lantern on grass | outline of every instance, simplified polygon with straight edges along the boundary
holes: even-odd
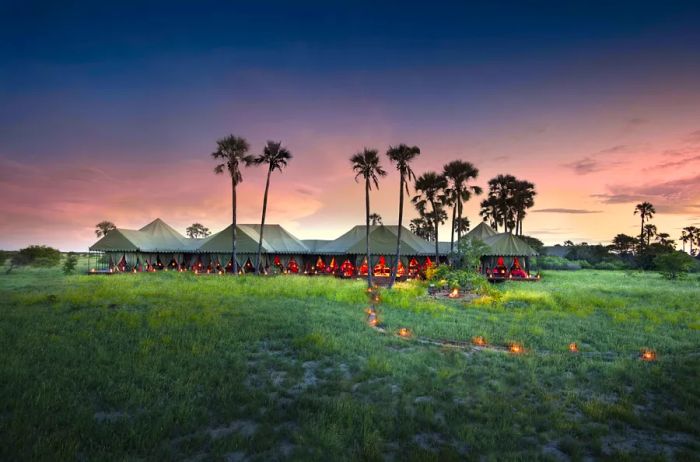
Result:
[[[571,342],[568,346],[568,348],[569,352],[574,353],[578,353],[579,351],[577,343],[573,342]]]
[[[655,351],[647,348],[645,348],[641,350],[640,355],[640,359],[647,362],[652,362],[656,360],[657,359],[657,355]]]
[[[459,296],[459,289],[458,287],[454,287],[450,292],[448,295],[449,298],[458,298]]]
[[[409,329],[405,327],[401,327],[398,331],[398,335],[401,337],[406,338],[408,338],[412,336],[412,333]]]
[[[368,318],[368,322],[370,326],[375,327],[379,324],[378,318],[375,312],[373,312],[369,314]]]
[[[525,352],[524,347],[519,343],[515,342],[511,342],[508,348],[510,353],[517,355],[521,354]]]
[[[487,343],[486,339],[482,336],[476,336],[472,339],[472,343],[477,346],[482,346],[482,347],[487,345]]]

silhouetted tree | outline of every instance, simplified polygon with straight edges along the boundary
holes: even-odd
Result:
[[[639,214],[641,219],[640,232],[640,249],[644,247],[645,241],[645,222],[651,219],[656,212],[654,207],[651,203],[647,202],[643,202],[636,205],[634,211],[634,215]]]
[[[190,238],[203,238],[211,235],[210,229],[199,223],[193,223],[192,225],[186,228],[186,235]]]
[[[416,146],[410,147],[404,144],[396,146],[390,146],[386,154],[399,172],[400,178],[400,190],[397,238],[397,243],[395,257],[392,267],[391,276],[389,284],[389,288],[393,287],[395,281],[401,250],[401,240],[403,211],[404,193],[409,194],[408,184],[415,179],[415,175],[411,168],[410,164],[416,157],[420,155],[420,149]]]
[[[368,269],[367,275],[368,287],[372,287],[372,279],[373,267],[370,254],[370,191],[373,183],[377,189],[378,187],[379,178],[386,176],[386,172],[381,166],[377,150],[365,148],[362,152],[357,153],[351,157],[352,168],[355,173],[356,182],[360,177],[364,179],[365,186],[366,242],[366,254]]]
[[[440,211],[444,212],[442,205],[445,199],[444,194],[448,184],[445,177],[434,172],[427,172],[416,179],[415,188],[419,194],[412,199],[413,203],[419,206],[427,203],[431,205],[432,215],[432,223],[434,228],[435,246],[435,259],[436,265],[439,261],[439,255],[438,230],[440,222]]]
[[[241,166],[249,166],[253,161],[253,157],[247,154],[250,148],[249,144],[245,138],[230,135],[217,141],[217,150],[210,155],[216,160],[223,162],[216,165],[214,169],[214,174],[222,174],[227,171],[231,177],[232,193],[232,270],[234,275],[238,275],[238,265],[236,260],[237,220],[237,203],[236,188],[243,180],[241,172]]]
[[[98,238],[105,236],[111,231],[116,229],[116,225],[110,221],[102,221],[95,225],[95,233]]]
[[[463,204],[471,199],[472,194],[479,195],[484,191],[479,186],[471,185],[467,185],[469,181],[477,178],[479,171],[469,162],[457,160],[448,163],[443,168],[443,175],[446,179],[448,183],[445,193],[446,199],[446,204],[452,207],[452,224],[451,229],[450,252],[454,252],[454,234],[457,233],[457,240],[460,240],[464,222],[462,221]],[[467,220],[467,229],[469,225]]]
[[[372,225],[383,225],[382,219],[381,215],[380,215],[376,213],[373,213],[369,215],[370,223]]]
[[[281,172],[283,168],[287,166],[290,159],[292,159],[292,154],[286,148],[282,147],[281,142],[268,141],[261,154],[254,158],[252,162],[257,165],[267,165],[267,171],[266,182],[263,200],[263,204],[258,246],[256,255],[255,266],[255,273],[259,275],[260,269],[260,263],[266,213],[271,173],[276,170]]]

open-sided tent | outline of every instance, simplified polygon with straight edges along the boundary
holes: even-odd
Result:
[[[358,225],[336,239],[320,247],[316,252],[325,255],[345,256],[342,260],[349,259],[355,267],[360,268],[365,259],[366,247],[366,226]],[[398,226],[371,225],[370,230],[370,251],[372,259],[370,264],[374,266],[378,264],[383,256],[387,265],[393,265],[396,248]],[[403,227],[401,239],[401,262],[404,268],[408,268],[409,258],[422,256],[422,257],[434,255],[434,248],[430,243],[419,237],[407,229]]]
[[[481,258],[482,266],[482,271],[487,274],[493,272],[494,269],[502,265],[507,270],[506,275],[510,273],[514,266],[519,266],[527,272],[529,272],[530,266],[530,257],[537,256],[537,252],[521,239],[509,233],[501,233],[482,240],[489,247]]]

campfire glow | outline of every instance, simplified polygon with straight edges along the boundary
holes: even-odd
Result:
[[[406,338],[410,337],[412,335],[410,329],[406,328],[407,327],[403,327],[399,329],[398,334],[400,336]]]
[[[457,288],[453,288],[449,294],[448,297],[451,298],[455,298],[459,297],[459,289]]]
[[[480,346],[485,346],[488,344],[487,343],[486,339],[482,336],[477,336],[472,339],[472,343],[475,345]]]
[[[577,353],[579,351],[578,346],[575,342],[571,342],[568,347],[569,351],[573,353]]]
[[[522,345],[516,342],[514,342],[509,345],[509,351],[514,354],[520,354],[524,353],[524,349]]]
[[[651,362],[656,360],[657,358],[656,352],[650,349],[643,349],[640,354],[640,359],[644,361]]]

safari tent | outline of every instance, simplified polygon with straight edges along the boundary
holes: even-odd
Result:
[[[318,248],[316,252],[319,256],[324,255],[328,258],[334,257],[345,264],[347,269],[351,264],[359,275],[366,274],[368,270],[368,262],[366,262],[366,226],[358,225],[336,239]],[[371,263],[377,276],[388,276],[395,258],[398,226],[372,225],[370,229],[370,245]],[[430,257],[434,255],[434,246],[427,241],[419,237],[404,227],[401,233],[401,256],[397,276],[407,276],[416,273],[426,265],[431,263]]]
[[[537,252],[522,240],[510,233],[500,233],[487,238],[483,240],[488,248],[481,258],[481,262],[482,272],[492,279],[497,279],[516,278],[525,279],[530,278],[531,264],[531,258],[537,256]]]

